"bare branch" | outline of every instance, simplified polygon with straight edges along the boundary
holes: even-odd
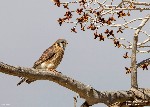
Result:
[[[137,46],[138,40],[138,35],[140,31],[142,28],[150,18],[150,14],[148,15],[144,18],[143,19],[141,23],[138,27],[136,31],[135,30],[135,34],[133,38],[132,52],[131,59],[131,72],[132,70],[131,75],[131,87],[136,88],[138,88],[137,78],[137,74],[136,59]]]
[[[57,74],[49,71],[41,70],[30,68],[20,67],[16,67],[5,64],[1,62],[0,63],[0,72],[11,75],[21,77],[25,77],[30,79],[41,80],[47,80],[52,81],[75,92],[79,94],[80,97],[86,100],[86,102],[81,106],[86,107],[87,107],[91,105],[99,103],[103,103],[107,105],[110,105],[116,102],[120,102],[122,103],[128,101],[134,101],[136,97],[137,98],[141,98],[139,99],[150,101],[150,90],[148,89],[145,91],[141,91],[141,89],[138,90],[134,89],[127,91],[111,91],[113,92],[103,91],[105,92],[98,91],[89,85],[86,85],[82,83],[64,75],[60,73]],[[142,90],[144,90],[143,88]],[[142,94],[140,93],[142,92]]]
[[[137,53],[150,53],[150,50],[145,51],[137,50]]]
[[[137,68],[143,65],[144,64],[148,63],[149,66],[150,64],[150,58],[148,58],[142,61],[137,64]]]
[[[150,14],[149,14],[144,18],[143,19],[141,23],[138,27],[135,33],[135,36],[138,36],[139,33],[142,28],[150,18]]]

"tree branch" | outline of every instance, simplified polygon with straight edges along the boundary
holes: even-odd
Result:
[[[91,105],[99,103],[103,103],[107,105],[110,105],[116,102],[120,102],[133,101],[135,100],[135,98],[145,99],[148,101],[150,101],[150,91],[148,88],[147,91],[140,91],[141,89],[138,90],[134,89],[127,91],[111,91],[113,92],[103,91],[105,92],[98,91],[92,87],[88,85],[86,85],[82,83],[64,75],[60,73],[56,73],[48,71],[36,69],[30,68],[20,67],[16,67],[8,65],[2,62],[0,62],[0,72],[10,75],[21,77],[30,78],[28,79],[43,80],[47,80],[52,81],[75,92],[79,94],[80,97],[86,100],[86,102],[81,106],[86,107],[87,107]],[[143,88],[142,90],[144,90]]]
[[[137,68],[141,66],[146,63],[149,65],[150,65],[150,58],[148,58],[142,61],[137,64]]]
[[[143,19],[141,23],[138,27],[136,31],[135,30],[135,34],[133,38],[132,52],[131,59],[131,72],[132,70],[131,75],[131,87],[136,88],[138,88],[137,78],[137,74],[136,59],[137,46],[138,40],[138,35],[140,31],[142,28],[150,18],[150,14],[148,15],[144,18]]]

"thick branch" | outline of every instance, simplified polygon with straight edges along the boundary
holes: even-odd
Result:
[[[140,31],[142,28],[150,18],[150,14],[144,18],[143,19],[141,23],[138,27],[136,31],[135,30],[135,34],[133,38],[132,52],[131,59],[131,72],[132,70],[131,75],[131,87],[136,88],[138,88],[137,78],[137,74],[136,59],[137,46],[138,40],[138,35]]]
[[[131,87],[136,88],[138,88],[137,77],[137,73],[136,60],[136,54],[137,48],[138,36],[134,36],[133,39],[132,51],[131,60],[131,72],[132,70],[131,75]]]
[[[107,105],[110,105],[116,102],[135,101],[133,100],[137,97],[143,99],[147,99],[145,100],[150,101],[150,92],[149,90],[144,92],[144,91],[137,92],[140,90],[133,89],[128,91],[120,91],[106,92],[108,91],[103,92],[95,90],[95,89],[88,85],[86,85],[82,83],[64,75],[60,73],[56,73],[58,74],[49,71],[45,71],[31,68],[17,67],[12,66],[5,64],[1,62],[0,63],[0,72],[11,75],[21,77],[25,77],[30,79],[43,80],[47,80],[52,81],[75,92],[79,94],[81,98],[85,99],[87,104],[90,105],[96,104],[99,103],[103,103]]]

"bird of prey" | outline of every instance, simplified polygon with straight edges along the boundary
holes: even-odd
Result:
[[[66,40],[64,39],[58,39],[52,46],[45,50],[39,59],[34,63],[33,68],[36,69],[42,69],[46,70],[55,71],[55,70],[60,63],[63,57],[66,45],[68,44]],[[16,85],[20,85],[23,81],[24,83],[24,81],[28,83],[28,84],[36,80],[31,80],[27,78],[22,78],[22,80]]]

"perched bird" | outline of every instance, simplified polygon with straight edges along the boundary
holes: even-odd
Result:
[[[39,59],[39,60],[36,61],[33,66],[34,69],[41,69],[48,70],[52,71],[56,73],[56,70],[55,70],[60,63],[63,57],[66,45],[68,44],[66,40],[64,39],[58,39],[52,46],[45,50]],[[22,78],[22,80],[16,85],[20,85],[22,82],[26,81],[28,84],[36,80],[31,80],[27,78]]]

